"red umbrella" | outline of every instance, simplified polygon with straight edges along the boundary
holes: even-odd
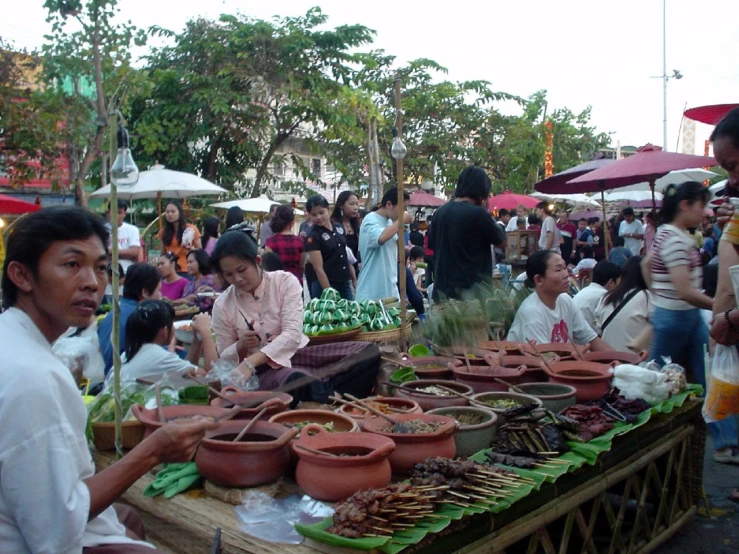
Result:
[[[717,125],[723,117],[730,111],[735,108],[739,107],[739,104],[721,104],[715,105],[703,106],[689,109],[684,112],[684,117],[693,120],[711,125]]]
[[[407,203],[406,206],[423,207],[430,207],[435,208],[444,205],[446,201],[426,192],[417,191],[410,194],[410,199]]]
[[[34,203],[27,202],[7,195],[0,194],[0,214],[21,214],[38,211],[42,207]]]
[[[556,174],[539,182],[534,185],[535,191],[547,194],[567,194],[581,191],[574,191],[573,187],[569,186],[567,182],[574,178],[601,168],[614,162],[616,160],[604,158],[599,158],[578,165]]]
[[[518,205],[523,205],[527,208],[533,208],[542,200],[530,196],[513,193],[509,191],[505,191],[503,194],[491,197],[488,200],[488,210],[490,211],[503,209],[514,210]]]

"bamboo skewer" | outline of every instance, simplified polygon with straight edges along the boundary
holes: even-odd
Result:
[[[580,361],[585,361],[583,356],[579,349],[578,345],[576,344],[572,338],[571,337],[569,342],[572,346],[577,357]]]
[[[529,338],[528,342],[529,344],[534,350],[549,370],[551,373],[555,373],[554,372],[549,362],[538,349],[535,341]]]
[[[270,407],[265,407],[250,421],[248,423],[234,439],[233,442],[239,442],[264,414]]]
[[[497,377],[493,379],[500,384],[507,386],[512,390],[520,394],[526,394],[525,391],[524,391],[516,386],[509,383]]]
[[[460,392],[442,385],[437,384],[436,387],[449,393],[453,395],[464,399],[470,402],[471,404],[488,409],[491,407],[483,403],[469,397]]]
[[[294,447],[305,451],[310,453],[332,457],[341,457],[337,455],[327,451],[319,450],[311,448],[298,444],[294,444]]]
[[[368,411],[386,420],[394,425],[399,424],[388,416],[375,408],[367,405],[358,400],[350,395],[345,395],[350,398],[356,401],[351,402],[339,397],[335,395],[330,397],[331,399],[352,407],[361,411]]]

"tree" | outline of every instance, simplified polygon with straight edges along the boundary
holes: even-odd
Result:
[[[71,175],[78,203],[86,205],[84,185],[92,166],[102,151],[106,150],[103,142],[108,126],[108,118],[115,110],[125,110],[128,95],[142,85],[139,74],[131,68],[130,48],[145,44],[145,35],[130,23],[113,23],[118,10],[117,0],[90,0],[85,4],[80,0],[46,0],[44,6],[48,11],[47,21],[52,24],[52,30],[43,48],[44,58],[43,72],[46,83],[50,86],[58,86],[65,83],[69,84],[68,102],[87,107],[89,117],[83,120],[66,120],[62,123],[78,139],[69,146]],[[82,89],[85,83],[92,83],[92,94],[84,94]],[[80,26],[78,30],[70,30],[70,21]]]

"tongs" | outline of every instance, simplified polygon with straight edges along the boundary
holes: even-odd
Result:
[[[607,402],[603,401],[601,407],[606,415],[612,418],[622,422],[627,423],[628,419],[618,410]]]

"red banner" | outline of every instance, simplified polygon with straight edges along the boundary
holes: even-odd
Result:
[[[704,144],[704,156],[709,156],[709,151],[710,141],[706,140]],[[709,187],[710,181],[711,180],[705,180],[703,183],[704,187]],[[703,169],[707,170],[710,170],[710,167],[706,167]]]
[[[550,178],[553,174],[553,124],[550,120],[545,123],[545,178]]]

